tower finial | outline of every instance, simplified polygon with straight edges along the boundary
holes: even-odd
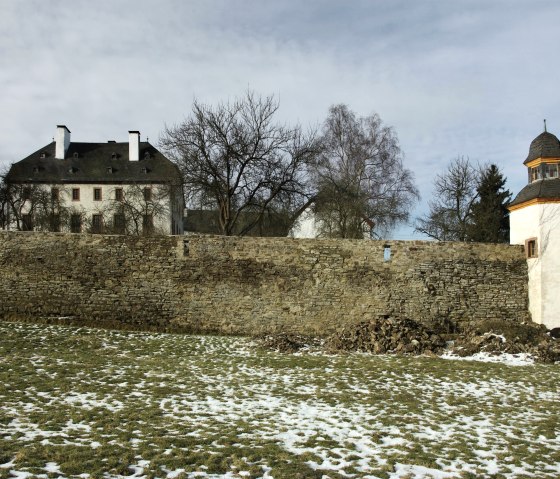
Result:
[[[546,119],[544,119],[544,132],[547,132],[546,121]]]

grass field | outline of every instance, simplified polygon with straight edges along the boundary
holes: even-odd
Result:
[[[0,478],[58,477],[233,478],[545,478],[560,478],[560,365],[513,366],[441,359],[359,355],[286,355],[254,349],[248,339],[121,332],[57,326],[0,323]]]

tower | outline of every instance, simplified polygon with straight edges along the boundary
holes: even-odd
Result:
[[[543,324],[549,329],[560,327],[560,178],[559,174],[560,164],[560,142],[556,136],[546,131],[546,122],[545,131],[536,137],[531,143],[528,156],[524,163],[528,172],[528,183],[508,206],[510,213],[510,243],[524,245],[528,264],[529,282],[529,308],[534,322]]]

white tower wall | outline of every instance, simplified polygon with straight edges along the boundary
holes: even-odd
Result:
[[[527,240],[536,238],[537,244],[537,258],[527,258],[529,277],[529,308],[534,322],[543,324],[549,329],[560,327],[560,203],[538,203],[510,211],[510,244],[516,244],[525,245]]]

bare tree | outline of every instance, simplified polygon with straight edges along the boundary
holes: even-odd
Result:
[[[279,124],[273,119],[280,105],[272,96],[262,97],[248,91],[245,96],[230,103],[223,103],[213,107],[194,101],[191,116],[179,125],[165,128],[160,140],[160,146],[180,168],[183,174],[188,204],[206,209],[218,209],[221,232],[225,235],[246,234],[262,222],[263,217],[272,212],[288,209],[293,211],[304,202],[308,191],[306,168],[317,152],[317,144],[314,133],[304,134],[299,126],[291,128]]]
[[[324,124],[321,140],[322,150],[314,169],[314,180],[317,191],[315,210],[321,230],[320,234],[327,237],[364,238],[364,230],[379,236],[384,235],[395,225],[408,219],[412,203],[420,196],[415,186],[412,172],[403,166],[403,157],[396,134],[392,128],[383,125],[380,118],[376,113],[366,117],[358,117],[345,104],[330,107],[329,115]]]
[[[2,170],[0,173],[0,229],[4,230],[8,228],[9,222],[9,199],[8,186],[5,180],[5,176],[8,171]]]
[[[169,198],[171,197],[170,190],[173,186],[167,185],[150,186],[142,184],[127,185],[120,198],[112,200],[111,205],[98,212],[103,218],[104,231],[108,233],[141,236],[161,235],[165,232],[158,224],[158,219],[167,217],[170,213]]]
[[[433,198],[429,203],[430,210],[428,214],[417,219],[415,226],[415,230],[437,240],[448,241],[467,241],[469,237],[469,225],[471,220],[473,205],[478,197],[477,188],[479,184],[481,168],[472,164],[468,158],[458,157],[451,162],[445,172],[437,175],[434,184]]]
[[[0,219],[2,228],[14,228],[18,230],[59,231],[68,220],[70,216],[70,211],[64,204],[63,195],[67,193],[65,188],[61,185],[27,184],[10,183],[4,181],[0,182]]]
[[[7,221],[10,226],[14,226],[16,230],[31,230],[35,229],[35,219],[36,213],[40,206],[44,201],[44,189],[42,185],[30,184],[23,184],[7,183],[6,188],[7,214]]]

